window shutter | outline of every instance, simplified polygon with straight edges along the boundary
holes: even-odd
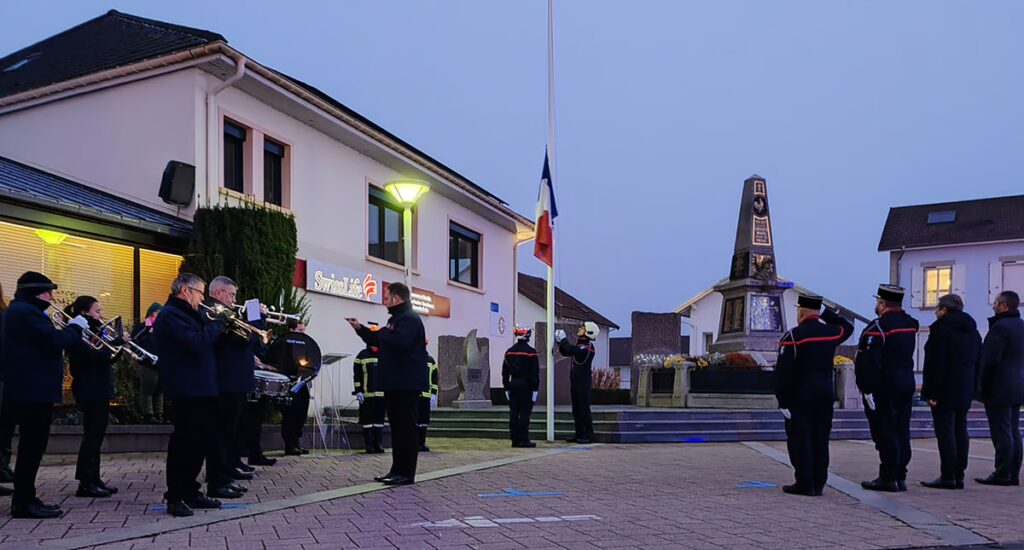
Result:
[[[991,262],[989,265],[989,282],[988,303],[991,305],[1002,290],[1003,278],[1003,262]]]
[[[919,308],[923,306],[924,296],[924,285],[925,285],[923,268],[919,267],[913,267],[911,270],[911,279],[910,283],[911,297],[911,306],[914,307]]]
[[[966,265],[962,264],[954,264],[952,267],[951,293],[959,295],[967,304],[966,287]]]

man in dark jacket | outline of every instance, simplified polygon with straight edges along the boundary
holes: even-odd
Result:
[[[374,478],[388,485],[405,485],[414,483],[418,453],[418,440],[416,430],[418,394],[428,389],[428,378],[426,340],[425,329],[419,315],[412,310],[410,289],[402,283],[392,283],[386,292],[384,303],[391,316],[386,326],[375,332],[362,325],[354,318],[346,319],[366,344],[379,348],[380,377],[393,443],[393,463],[390,473]]]
[[[980,483],[990,485],[1019,485],[1022,460],[1024,453],[1019,422],[1021,406],[1024,401],[1024,324],[1019,311],[1020,297],[1015,291],[1003,291],[996,299],[993,305],[995,315],[989,319],[989,331],[985,337],[978,372],[979,399],[984,403],[992,440],[995,448],[995,471],[987,477],[975,479]]]
[[[197,479],[205,459],[209,463],[218,450],[216,423],[218,388],[214,345],[225,329],[225,315],[212,318],[198,309],[204,298],[205,282],[193,273],[182,273],[173,282],[170,296],[157,319],[153,334],[155,352],[159,357],[160,374],[166,398],[173,401],[173,430],[169,442],[167,454],[167,490],[165,494],[169,514],[176,516],[192,516],[192,508],[207,509],[220,508],[221,502],[202,494]]]
[[[383,426],[385,418],[384,393],[380,390],[379,351],[375,346],[368,345],[357,354],[353,364],[354,386],[353,392],[359,404],[359,422],[363,429],[365,453],[370,454],[384,453],[383,442]],[[379,324],[369,322],[368,327],[372,332],[380,329]]]
[[[930,327],[925,349],[921,398],[930,404],[940,457],[940,477],[932,481],[921,481],[922,485],[929,488],[962,489],[965,471],[967,466],[970,442],[967,427],[967,414],[974,396],[975,384],[975,372],[981,341],[975,320],[963,311],[964,305],[961,296],[950,294],[939,298],[935,314],[937,319]]]
[[[896,492],[906,490],[907,467],[911,459],[910,430],[913,397],[916,387],[914,375],[914,354],[919,323],[901,308],[905,290],[895,285],[879,285],[875,311],[879,317],[867,325],[860,338],[855,364],[856,383],[864,398],[865,410],[871,434],[880,457],[879,475],[875,480],[861,482],[862,487],[869,490]]]
[[[533,332],[527,328],[515,328],[516,343],[505,352],[502,369],[502,382],[509,405],[509,428],[512,447],[523,447],[530,448],[537,447],[535,443],[530,442],[529,433],[530,416],[539,391],[539,358],[537,350],[529,344]]]
[[[801,295],[798,299],[797,326],[786,333],[781,340],[776,368],[776,398],[786,420],[787,446],[795,477],[795,484],[783,486],[785,493],[812,496],[821,495],[828,477],[829,455],[829,443],[835,398],[834,363],[836,348],[853,335],[853,324],[827,308],[819,315],[823,299],[819,296]]]
[[[583,444],[591,443],[594,435],[591,411],[592,381],[592,365],[596,352],[593,342],[597,337],[600,331],[596,323],[588,321],[578,329],[576,345],[569,343],[563,330],[556,331],[555,339],[558,345],[559,352],[564,356],[570,358],[572,362],[570,369],[570,392],[575,430],[574,436],[566,440],[570,442],[577,442]]]
[[[42,519],[59,517],[62,513],[58,506],[47,506],[36,497],[35,484],[37,473],[47,446],[53,405],[62,402],[62,386],[64,371],[63,351],[79,343],[87,321],[81,317],[73,318],[64,329],[57,329],[47,315],[57,285],[44,275],[36,272],[26,272],[18,280],[14,301],[10,305],[5,316],[4,329],[4,362],[7,367],[6,396],[11,402],[14,421],[20,432],[11,513],[13,517]]]

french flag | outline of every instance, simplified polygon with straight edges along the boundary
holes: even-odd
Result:
[[[554,221],[558,214],[547,152],[546,151],[536,210],[535,227],[535,237],[534,256],[553,268],[554,252]]]

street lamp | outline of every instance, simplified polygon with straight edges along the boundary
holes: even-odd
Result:
[[[403,222],[405,269],[405,283],[411,292],[412,286],[412,208],[430,189],[429,184],[425,181],[409,179],[403,179],[389,181],[384,188],[404,209],[403,216]]]

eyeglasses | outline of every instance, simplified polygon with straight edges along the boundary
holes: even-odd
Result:
[[[200,295],[204,295],[204,290],[193,287],[186,287],[191,291],[199,293]]]

